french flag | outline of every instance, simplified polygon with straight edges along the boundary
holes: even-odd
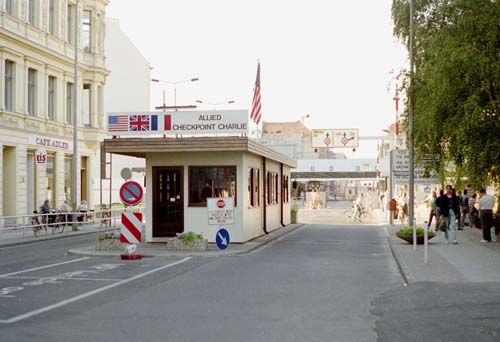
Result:
[[[170,131],[171,129],[171,115],[165,115],[164,118],[164,130],[166,131]]]

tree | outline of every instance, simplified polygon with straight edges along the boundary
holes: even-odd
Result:
[[[415,10],[414,24],[415,32],[415,73],[411,88],[405,86],[405,90],[414,97],[414,139],[417,158],[427,155],[434,156],[433,168],[437,169],[452,162],[460,173],[467,175],[473,185],[480,186],[488,180],[498,182],[500,178],[500,1],[494,0],[414,0]],[[393,0],[392,14],[394,23],[394,34],[403,41],[409,42],[409,0]]]

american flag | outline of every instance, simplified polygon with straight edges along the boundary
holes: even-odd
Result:
[[[252,110],[250,115],[250,119],[252,120],[258,125],[260,121],[262,116],[261,105],[260,79],[260,61],[258,64],[256,80],[254,89],[254,93],[252,105]]]
[[[108,117],[108,131],[113,132],[119,132],[128,131],[128,115],[113,115]]]
[[[130,117],[129,130],[132,131],[149,131],[150,129],[150,116],[148,115],[131,115]]]

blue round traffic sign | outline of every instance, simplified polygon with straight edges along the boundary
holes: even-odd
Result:
[[[230,243],[230,237],[229,233],[226,229],[222,228],[217,232],[216,237],[216,243],[218,248],[222,250],[223,250],[227,249]]]
[[[135,205],[142,201],[143,194],[143,190],[140,184],[134,181],[126,181],[121,187],[119,192],[122,202],[127,205]]]

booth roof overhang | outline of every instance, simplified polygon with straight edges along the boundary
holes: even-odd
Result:
[[[286,165],[292,168],[296,168],[297,164],[296,160],[267,147],[247,137],[231,137],[206,137],[166,138],[121,138],[105,139],[102,144],[102,152],[136,157],[145,158],[147,153],[206,152],[246,152],[261,156],[282,164]]]

